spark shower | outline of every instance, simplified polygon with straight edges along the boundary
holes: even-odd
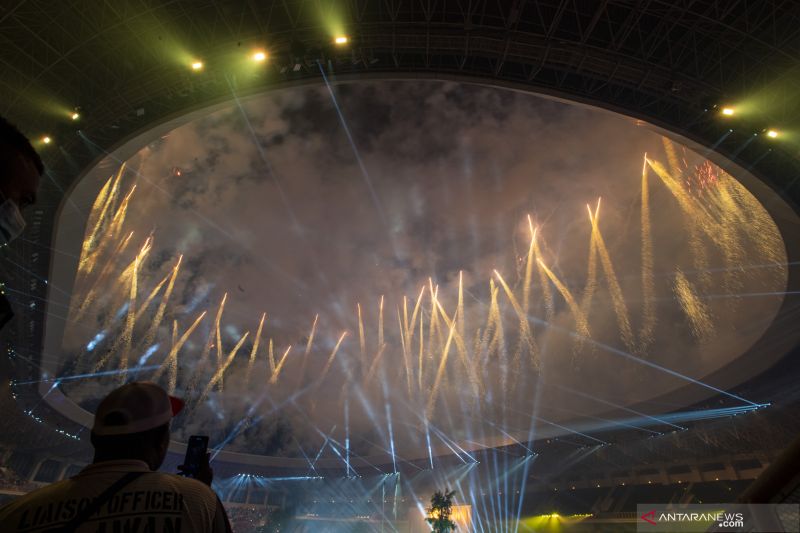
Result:
[[[708,161],[695,162],[668,140],[663,138],[664,161],[651,154],[630,154],[642,160],[640,176],[620,178],[639,190],[636,215],[626,218],[624,235],[611,234],[604,222],[607,213],[619,209],[612,198],[593,198],[589,204],[564,203],[575,215],[568,253],[563,255],[564,235],[535,210],[519,217],[517,225],[504,230],[513,235],[511,260],[479,272],[470,264],[447,281],[419,275],[415,293],[376,294],[370,301],[339,301],[345,311],[333,317],[315,309],[313,297],[308,298],[305,329],[286,327],[287,319],[267,302],[252,316],[229,312],[242,292],[235,279],[215,280],[225,290],[212,302],[207,286],[190,299],[175,297],[182,278],[192,277],[191,257],[152,255],[160,231],[141,234],[127,229],[126,223],[137,196],[138,171],[122,165],[97,194],[88,219],[69,316],[73,331],[86,331],[85,324],[97,324],[61,368],[64,375],[98,375],[90,387],[85,380],[65,381],[64,388],[78,399],[93,395],[96,385],[106,389],[130,379],[151,379],[189,400],[187,412],[176,429],[187,434],[202,424],[206,432],[216,431],[217,448],[305,457],[311,474],[321,456],[338,459],[346,476],[362,474],[352,465],[355,457],[370,465],[375,456],[390,457],[396,471],[399,462],[426,456],[433,468],[437,454],[453,454],[468,463],[474,450],[516,443],[523,447],[539,434],[570,434],[595,444],[603,441],[572,427],[567,421],[631,403],[608,392],[616,387],[639,387],[660,394],[686,384],[721,393],[702,381],[701,366],[664,358],[661,340],[674,328],[686,330],[699,355],[707,347],[723,344],[733,324],[719,318],[745,315],[750,295],[771,292],[777,301],[786,278],[785,254],[779,232],[764,208],[738,181]],[[670,228],[689,255],[671,264],[654,232],[653,196],[670,197],[680,223]],[[651,433],[673,425],[651,414],[634,412],[638,417],[624,423]],[[600,366],[619,372],[620,383],[609,379],[606,387],[583,386]],[[636,258],[616,256],[619,239],[636,239]],[[265,435],[280,446],[263,445]],[[735,396],[745,407],[752,402]],[[578,403],[553,400],[570,397]]]

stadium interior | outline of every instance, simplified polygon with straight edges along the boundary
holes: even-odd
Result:
[[[0,6],[0,114],[28,135],[46,166],[23,236],[2,248],[2,291],[16,315],[0,332],[0,505],[77,473],[92,461],[91,430],[94,411],[103,395],[127,381],[153,380],[188,403],[174,421],[164,472],[177,472],[191,434],[208,434],[216,490],[236,531],[424,532],[433,493],[453,489],[456,532],[642,531],[642,504],[793,503],[795,524],[800,496],[800,133],[800,5],[770,1],[342,0],[105,2],[31,0]]]

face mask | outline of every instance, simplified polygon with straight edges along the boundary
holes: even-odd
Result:
[[[0,205],[0,244],[8,244],[20,235],[21,235],[26,225],[26,223],[16,203],[11,200],[7,199]]]

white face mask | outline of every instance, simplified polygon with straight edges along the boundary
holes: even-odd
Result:
[[[21,235],[26,225],[26,223],[16,203],[10,199],[6,199],[0,206],[0,244],[8,244],[20,235]]]

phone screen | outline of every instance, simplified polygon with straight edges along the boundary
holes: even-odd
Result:
[[[190,437],[187,447],[186,455],[184,461],[184,474],[190,477],[196,477],[207,451],[209,436],[194,435]]]

